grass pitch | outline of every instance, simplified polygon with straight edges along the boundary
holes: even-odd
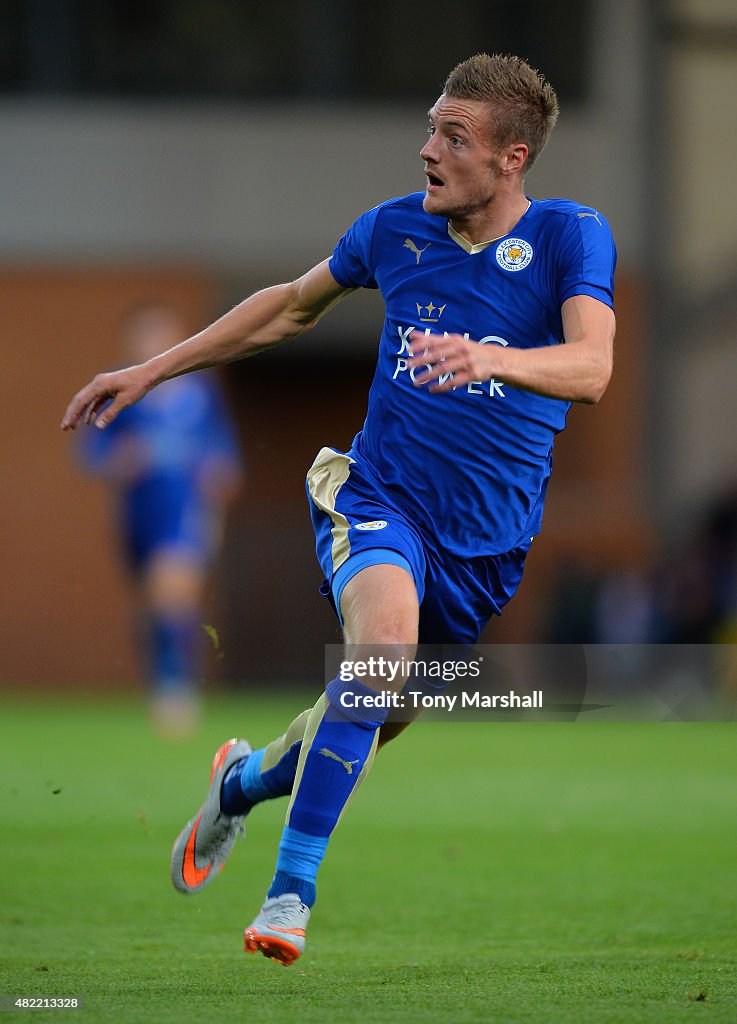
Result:
[[[382,753],[334,838],[320,877],[306,955],[290,969],[241,952],[241,933],[260,905],[271,871],[285,803],[260,806],[249,820],[249,834],[212,888],[192,898],[174,892],[167,877],[171,841],[205,795],[212,753],[226,736],[242,733],[259,745],[276,735],[305,702],[301,697],[213,699],[197,738],[177,745],[153,737],[140,702],[62,701],[0,703],[2,870],[0,874],[0,996],[82,996],[84,1009],[63,1018],[102,1022],[382,1022],[527,1022],[531,1024],[737,1022],[737,727],[732,724],[520,724],[419,723]],[[55,1011],[34,1011],[34,1019],[58,1019]]]

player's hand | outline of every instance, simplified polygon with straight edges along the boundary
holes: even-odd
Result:
[[[423,369],[414,376],[414,386],[419,387],[430,384],[429,390],[435,392],[449,391],[473,381],[484,381],[494,376],[493,347],[470,341],[460,335],[437,335],[416,331],[411,334],[410,358],[408,364],[410,370]]]
[[[66,431],[75,429],[81,424],[93,424],[101,430],[113,421],[121,411],[144,397],[153,386],[144,364],[113,372],[99,374],[76,394],[68,406],[61,422],[61,429]],[[101,412],[105,403],[110,400],[111,404]]]

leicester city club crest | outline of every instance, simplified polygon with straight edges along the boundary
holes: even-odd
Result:
[[[507,238],[498,245],[496,252],[497,262],[502,269],[512,272],[516,272],[522,270],[529,265],[533,256],[533,249],[529,242],[518,238]]]

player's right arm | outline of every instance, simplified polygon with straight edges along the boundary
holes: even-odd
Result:
[[[294,281],[274,286],[255,293],[208,327],[174,347],[144,363],[114,372],[99,374],[74,396],[61,421],[62,430],[76,429],[82,422],[104,428],[125,408],[137,402],[159,383],[185,373],[241,359],[289,340],[314,326],[323,315],[354,289],[342,287],[333,277],[325,260]],[[111,400],[111,404],[101,412],[105,403]]]

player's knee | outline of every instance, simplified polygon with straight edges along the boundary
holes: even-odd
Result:
[[[413,614],[403,615],[399,614],[393,617],[382,617],[378,618],[364,617],[355,622],[344,622],[344,637],[347,645],[369,645],[384,648],[391,648],[398,647],[415,649],[417,641],[417,619]]]
[[[147,601],[150,607],[163,611],[184,611],[197,609],[201,602],[203,575],[200,567],[190,560],[166,556],[152,559],[145,574],[144,585]]]
[[[419,603],[413,579],[404,569],[391,565],[375,565],[364,570],[349,581],[343,592],[341,603],[345,639],[347,644],[366,644],[383,646],[416,645],[418,635]]]

